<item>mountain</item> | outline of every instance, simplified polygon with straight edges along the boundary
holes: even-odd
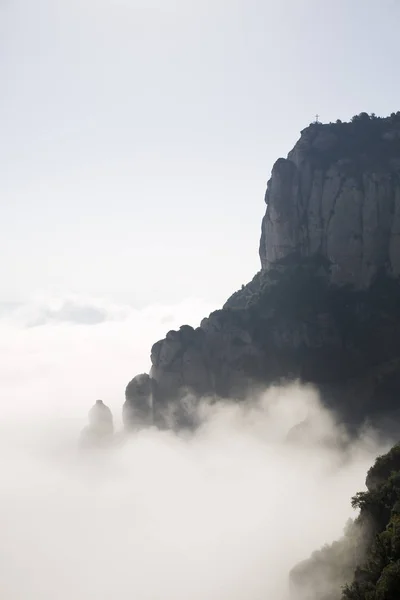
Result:
[[[132,425],[137,406],[141,417],[154,419],[160,425],[177,421],[180,425],[192,422],[192,400],[202,396],[241,400],[266,385],[283,380],[298,379],[318,386],[327,405],[334,408],[347,423],[357,426],[367,418],[387,428],[397,416],[400,386],[400,117],[400,111],[385,119],[361,113],[348,123],[312,124],[301,132],[301,137],[286,158],[279,158],[273,167],[265,198],[267,206],[261,229],[260,254],[261,268],[252,281],[230,297],[221,310],[214,311],[197,329],[184,325],[153,345],[151,353],[152,371],[141,380],[147,391],[139,393],[136,377],[127,387],[125,409],[127,427]]]
[[[400,275],[400,123],[395,115],[388,119],[371,118],[364,113],[350,123],[341,123],[326,125],[315,123],[303,131],[300,139],[286,159],[280,159],[275,163],[266,193],[267,210],[263,220],[260,254],[263,269],[268,270],[276,261],[296,252],[302,257],[320,255],[329,260],[331,267],[330,281],[339,285],[350,284],[358,288],[368,288],[381,268],[394,276]]]

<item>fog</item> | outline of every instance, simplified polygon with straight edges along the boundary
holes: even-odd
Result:
[[[315,389],[294,384],[267,390],[241,407],[227,402],[200,406],[202,425],[195,434],[162,432],[152,428],[138,432],[112,448],[82,452],[77,443],[89,409],[98,396],[113,408],[118,428],[124,388],[130,378],[147,367],[150,345],[170,328],[185,320],[195,325],[208,309],[201,303],[187,302],[177,307],[155,307],[140,311],[73,300],[36,303],[28,307],[7,307],[0,319],[0,390],[2,415],[0,442],[1,479],[0,544],[0,595],[5,600],[208,600],[287,600],[289,569],[316,549],[340,536],[347,519],[354,516],[349,498],[364,486],[365,474],[377,454],[382,452],[372,431],[365,431],[351,445],[332,415],[323,409]]]

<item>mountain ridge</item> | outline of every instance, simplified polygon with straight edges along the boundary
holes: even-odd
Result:
[[[185,399],[204,397],[243,400],[261,387],[283,380],[297,379],[315,384],[320,388],[325,402],[340,413],[345,422],[357,425],[366,419],[379,420],[397,417],[397,398],[400,393],[400,282],[400,115],[398,111],[385,119],[360,113],[350,123],[312,124],[306,128],[286,159],[280,157],[273,167],[266,194],[267,209],[263,220],[260,247],[261,269],[251,282],[230,297],[221,309],[213,312],[196,328],[184,325],[153,345],[151,353],[152,367],[147,380],[146,402],[136,391],[135,377],[126,389],[125,409],[134,414],[135,405],[146,406],[154,422],[162,426],[165,412],[173,413],[177,426],[190,423],[191,413]]]

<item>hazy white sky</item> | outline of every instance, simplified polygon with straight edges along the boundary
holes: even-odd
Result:
[[[398,78],[400,3],[396,0],[274,0],[9,0],[0,0],[0,95],[1,145],[0,273],[2,285],[0,301],[23,301],[40,290],[101,296],[140,307],[155,302],[176,302],[185,297],[198,297],[217,304],[252,277],[258,267],[258,244],[264,192],[273,162],[291,148],[301,130],[318,112],[323,120],[346,119],[363,110],[383,115],[399,109],[400,83]]]

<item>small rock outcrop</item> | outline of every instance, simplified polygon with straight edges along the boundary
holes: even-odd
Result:
[[[139,374],[130,381],[125,390],[125,402],[123,406],[123,422],[125,430],[130,430],[153,424],[153,414],[152,381],[148,374]]]
[[[81,446],[86,448],[97,447],[110,444],[113,438],[114,430],[113,416],[109,407],[101,400],[97,400],[88,413],[88,426],[83,429],[81,436]]]

